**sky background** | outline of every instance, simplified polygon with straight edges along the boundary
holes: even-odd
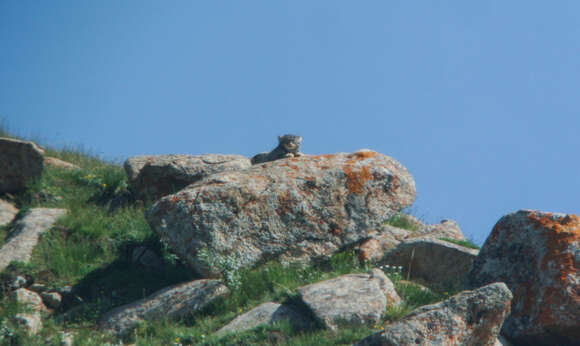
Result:
[[[410,212],[431,224],[447,218],[456,220],[466,236],[481,245],[500,216],[524,208],[580,214],[580,1],[571,1],[277,1],[34,1],[4,0],[0,4],[0,126],[14,133],[54,147],[72,146],[120,163],[130,156],[149,154],[178,154],[228,153],[250,155],[275,148],[279,134],[294,133],[303,136],[303,152],[310,154],[349,152],[366,147],[393,157],[408,168],[416,181],[418,197]]]

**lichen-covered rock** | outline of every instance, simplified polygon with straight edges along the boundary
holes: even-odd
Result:
[[[4,270],[12,261],[18,261],[26,263],[30,260],[31,254],[38,241],[41,234],[49,230],[56,221],[66,213],[66,209],[35,208],[30,210],[28,214],[23,218],[19,220],[14,224],[9,233],[5,243],[0,249],[0,271]]]
[[[311,321],[306,317],[300,314],[291,308],[277,303],[270,302],[266,302],[239,316],[216,332],[217,336],[231,332],[242,332],[256,327],[262,324],[266,324],[270,325],[282,320],[288,320],[295,327],[299,328],[307,326]]]
[[[41,176],[43,168],[44,155],[44,151],[34,143],[10,138],[0,137],[0,193],[15,192],[23,190],[28,182]]]
[[[400,304],[401,300],[395,291],[392,283],[380,269],[373,269],[367,274],[349,274],[297,288],[302,300],[312,311],[318,320],[328,328],[333,330],[342,325],[349,326],[354,326],[366,324],[371,325],[376,323],[380,320],[388,306],[394,306]]]
[[[372,335],[360,341],[355,345],[386,345],[390,346],[409,345],[471,345],[492,346],[496,341],[505,317],[509,314],[512,295],[510,291],[504,283],[495,283],[472,291],[464,291],[442,302],[417,308],[401,320],[385,326],[384,331]]]
[[[479,252],[479,250],[467,248],[456,244],[441,240],[426,237],[406,240],[402,242],[392,250],[386,253],[381,262],[388,265],[402,266],[405,272],[405,276],[410,272],[410,279],[422,279],[428,283],[440,285],[450,285],[462,288],[473,263]]]
[[[178,193],[162,198],[147,211],[147,219],[152,228],[165,240],[177,255],[203,274],[215,273],[218,269],[209,266],[203,255],[208,253],[222,259],[232,255],[241,267],[252,266],[261,261],[278,257],[284,262],[303,262],[315,258],[325,258],[345,247],[364,239],[396,212],[412,204],[416,194],[413,178],[402,165],[390,157],[371,151],[362,151],[349,154],[306,156],[284,159],[253,166],[248,169],[215,174],[187,187]]]
[[[529,210],[521,210],[504,216],[497,222],[474,263],[473,268],[469,275],[469,281],[472,287],[477,287],[493,281],[504,281],[514,294],[511,314],[505,322],[503,333],[516,344],[553,345],[580,345],[580,220],[578,216]]]
[[[251,167],[250,159],[240,155],[204,154],[206,155],[155,155],[131,157],[123,164],[131,186],[135,189],[138,199],[147,200],[156,200],[161,197],[178,191],[185,187],[210,175],[221,172],[237,170]]]
[[[119,336],[125,334],[135,327],[142,321],[152,321],[166,319],[176,319],[193,313],[202,309],[216,298],[225,295],[228,291],[227,287],[218,280],[206,280],[193,281],[168,287],[154,293],[136,302],[118,307],[104,315],[99,322],[99,329]]]
[[[11,204],[1,199],[0,200],[0,227],[6,226],[12,222],[16,216],[18,214],[19,210]]]

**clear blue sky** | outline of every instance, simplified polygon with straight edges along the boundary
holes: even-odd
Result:
[[[523,208],[572,213],[580,213],[580,1],[243,1],[36,1],[4,0],[0,2],[0,125],[19,135],[39,139],[44,145],[82,147],[105,158],[121,161],[133,155],[172,153],[235,153],[249,156],[275,147],[278,134],[293,133],[303,135],[303,152],[311,154],[345,152],[367,147],[391,156],[406,166],[414,176],[419,195],[412,212],[431,224],[445,218],[456,219],[466,235],[481,244],[501,215]]]

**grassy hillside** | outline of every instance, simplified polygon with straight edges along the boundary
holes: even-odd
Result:
[[[60,332],[66,331],[75,333],[75,345],[98,345],[119,343],[115,339],[100,333],[96,328],[99,317],[111,308],[134,301],[172,284],[195,279],[194,274],[188,269],[162,244],[144,219],[145,204],[131,202],[131,194],[127,187],[127,178],[120,164],[110,163],[76,150],[57,150],[46,148],[46,154],[79,165],[82,170],[72,171],[46,166],[41,180],[31,183],[27,191],[13,196],[3,196],[21,209],[20,216],[30,208],[39,207],[67,208],[69,212],[52,230],[44,235],[34,252],[30,264],[14,263],[1,274],[3,282],[17,274],[30,275],[37,282],[55,288],[66,286],[76,286],[80,300],[74,304],[73,311],[66,314],[66,318],[57,318],[63,311],[44,318],[44,329],[38,336],[28,336],[18,331],[9,318],[16,312],[25,310],[23,306],[17,306],[8,299],[4,287],[0,303],[0,345],[60,345]],[[164,321],[142,324],[123,342],[141,345],[187,345],[191,344],[214,345],[230,344],[241,345],[269,344],[308,345],[348,345],[380,330],[384,322],[373,327],[344,329],[332,333],[314,326],[308,331],[294,331],[289,324],[261,327],[248,332],[216,338],[210,335],[241,313],[267,301],[296,303],[296,287],[348,273],[367,271],[372,265],[361,264],[353,252],[346,252],[334,256],[330,261],[302,268],[294,267],[286,268],[275,262],[268,263],[254,270],[236,273],[228,283],[232,292],[228,297],[218,300],[205,310],[180,321]],[[398,292],[407,302],[404,306],[389,309],[384,320],[397,320],[417,306],[440,300],[450,293],[419,289],[413,284],[402,281],[400,271],[386,271],[394,281]],[[147,270],[133,263],[131,257],[132,250],[143,244],[163,258],[162,270]],[[4,240],[7,229],[0,229],[0,243]],[[123,202],[118,210],[111,207]],[[398,225],[405,225],[399,220],[395,220]],[[7,134],[0,129],[0,136]]]

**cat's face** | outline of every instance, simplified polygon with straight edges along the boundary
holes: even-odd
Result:
[[[287,152],[290,152],[295,153],[299,151],[302,138],[301,136],[293,135],[286,135],[282,136],[278,137],[279,142],[284,148]]]

